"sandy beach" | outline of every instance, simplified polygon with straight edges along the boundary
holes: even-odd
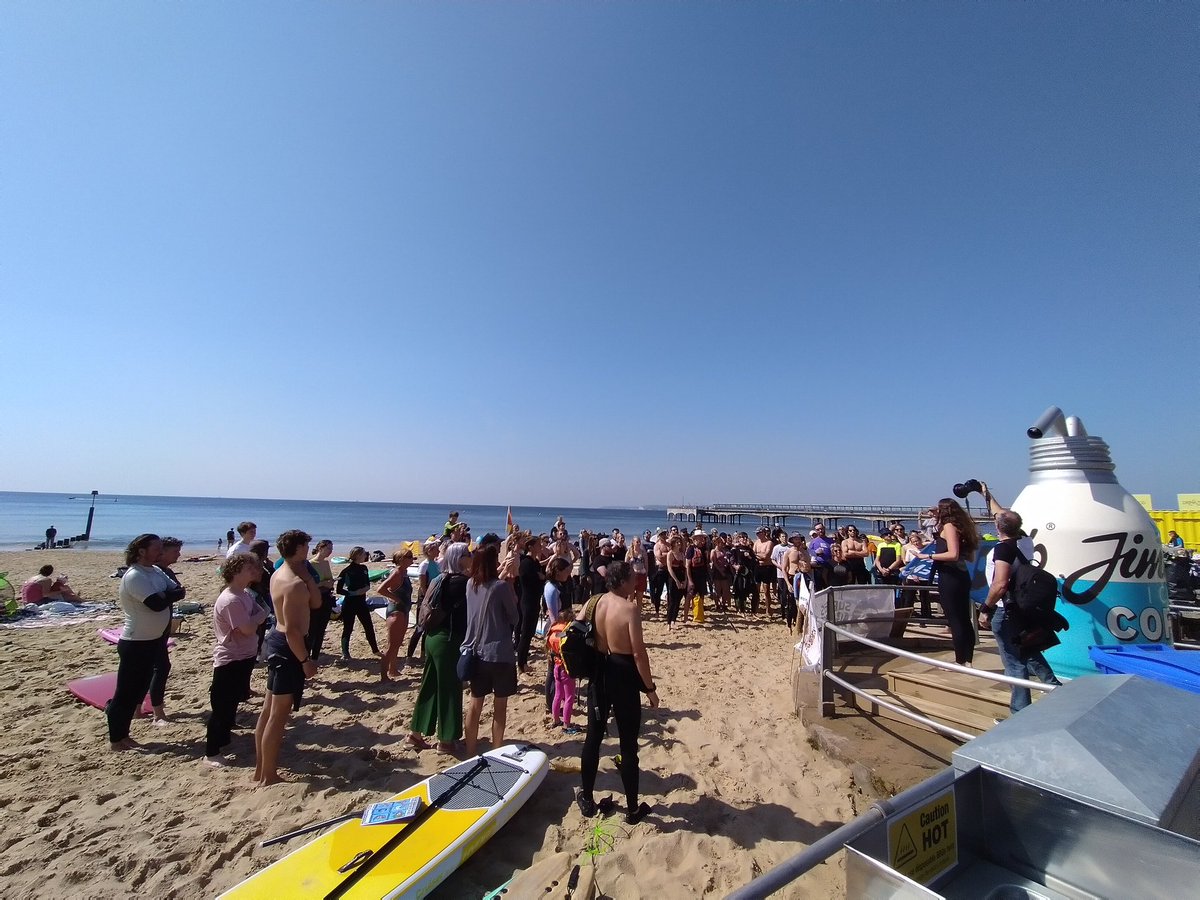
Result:
[[[215,561],[181,562],[175,567],[193,600],[205,603],[205,613],[188,617],[175,649],[165,705],[173,721],[163,728],[135,718],[132,735],[149,753],[110,753],[102,713],[77,701],[64,688],[68,679],[117,669],[116,649],[96,637],[96,629],[121,622],[114,606],[101,619],[53,628],[2,628],[4,729],[0,742],[0,805],[5,811],[0,891],[3,896],[101,898],[138,895],[168,898],[212,897],[284,855],[288,847],[259,848],[259,840],[364,806],[442,769],[452,761],[433,750],[418,752],[404,744],[420,672],[383,685],[364,638],[356,630],[350,663],[325,661],[287,733],[280,767],[290,783],[252,791],[253,729],[266,679],[261,666],[253,675],[254,700],[242,706],[231,768],[212,770],[201,763],[211,669],[211,605],[221,588]],[[780,624],[752,618],[710,616],[708,624],[667,631],[663,622],[650,620],[645,630],[663,708],[647,713],[641,741],[642,793],[655,812],[632,829],[614,817],[612,848],[594,857],[597,893],[616,898],[723,895],[862,811],[868,801],[857,795],[847,769],[813,748],[791,705],[792,638]],[[585,850],[595,821],[582,818],[573,802],[582,737],[553,734],[543,721],[541,651],[510,705],[507,738],[535,742],[550,753],[553,769],[533,800],[434,894],[446,898],[480,897],[524,869],[524,886]],[[55,551],[0,553],[0,567],[16,585],[47,561],[88,601],[116,602],[118,553]],[[836,856],[780,896],[837,896],[844,890],[840,861]],[[612,757],[617,751],[615,735],[605,744],[597,795],[622,793]],[[324,647],[335,647],[341,627],[333,622]]]

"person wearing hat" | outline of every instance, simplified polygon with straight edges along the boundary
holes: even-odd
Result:
[[[833,542],[826,536],[826,527],[823,522],[818,522],[812,528],[813,535],[808,544],[808,548],[812,569],[814,591],[820,591],[829,587],[832,579],[833,559]]]

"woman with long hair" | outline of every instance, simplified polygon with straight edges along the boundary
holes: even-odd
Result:
[[[335,582],[332,572],[330,561],[334,546],[331,540],[321,539],[313,549],[310,564],[318,575],[317,582],[322,604],[319,609],[311,611],[308,644],[310,656],[314,661],[318,661],[328,624],[335,606],[334,586]]]
[[[636,536],[631,541],[626,559],[630,566],[635,578],[634,592],[633,596],[636,602],[640,605],[644,597],[648,583],[648,570],[647,557],[644,546],[640,538]]]
[[[137,707],[143,702],[154,675],[158,647],[171,622],[171,603],[181,600],[185,592],[156,566],[162,555],[162,542],[158,535],[146,533],[135,537],[125,549],[126,572],[122,575],[119,590],[119,604],[126,618],[117,647],[119,660],[115,692],[106,709],[110,746],[115,751],[133,749],[139,745],[129,737],[130,726]]]
[[[472,647],[476,658],[470,684],[470,699],[464,732],[466,755],[475,756],[479,725],[486,696],[493,695],[492,750],[503,745],[508,698],[517,692],[517,657],[513,641],[515,632],[521,621],[521,610],[512,585],[499,577],[499,560],[500,538],[493,533],[483,537],[472,555],[466,591],[467,631],[462,647]],[[515,536],[511,536],[510,547],[515,547]]]
[[[344,596],[341,615],[343,626],[341,645],[343,660],[350,660],[350,640],[355,619],[360,622],[371,650],[377,657],[380,653],[367,599],[371,579],[366,565],[367,553],[363,547],[357,546],[350,550],[348,557],[349,562],[337,578],[336,591]]]
[[[408,574],[408,568],[415,558],[410,549],[406,548],[393,553],[392,561],[395,567],[378,589],[378,593],[387,600],[387,647],[381,659],[380,675],[383,681],[399,677],[397,662],[409,623],[409,616],[412,605],[413,586]]]
[[[456,664],[467,627],[465,591],[467,580],[464,569],[470,564],[471,554],[466,543],[459,542],[448,545],[442,553],[441,563],[446,571],[433,580],[425,599],[430,600],[436,596],[437,608],[444,613],[435,624],[427,618],[424,639],[424,666],[421,683],[414,709],[408,743],[418,749],[428,749],[429,745],[425,738],[437,734],[438,750],[452,753],[463,732],[462,702],[463,690],[456,673]]]
[[[681,603],[687,590],[688,574],[684,538],[679,534],[671,539],[666,557],[667,578],[667,610],[666,617],[668,629],[672,628],[678,617]]]
[[[972,621],[968,562],[972,561],[980,542],[977,528],[965,511],[954,498],[942,498],[936,508],[937,527],[934,552],[922,552],[921,556],[932,560],[937,580],[939,600],[946,614],[952,637],[956,661],[959,665],[970,666],[973,660],[975,637]]]

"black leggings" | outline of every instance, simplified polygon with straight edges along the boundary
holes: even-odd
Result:
[[[105,708],[110,742],[116,743],[129,737],[131,721],[138,707],[143,701],[149,689],[155,670],[161,638],[149,640],[119,640],[117,646],[119,661],[115,693]]]
[[[238,706],[248,692],[255,659],[251,657],[243,660],[237,660],[215,668],[210,689],[211,714],[207,725],[206,756],[217,756],[223,748],[230,743]]]
[[[952,637],[957,664],[971,663],[973,659],[975,636],[971,621],[970,574],[957,566],[937,563],[939,601],[945,611]]]
[[[369,608],[367,604],[365,595],[346,595],[343,600],[341,617],[343,625],[342,644],[342,653],[344,657],[349,657],[349,644],[355,618],[361,623],[368,643],[373,653],[378,654],[379,650]]]
[[[656,615],[660,612],[663,594],[667,581],[668,577],[664,568],[660,567],[656,567],[652,575],[648,576],[648,586],[651,601],[655,610]]]
[[[679,587],[674,578],[668,577],[666,584],[667,594],[667,606],[666,619],[668,623],[674,623],[678,618],[681,602],[687,586]]]
[[[149,693],[153,707],[160,707],[164,706],[166,682],[171,670],[171,665],[167,642],[169,637],[165,634],[162,638],[158,638],[153,672],[149,686]]]
[[[640,677],[632,655],[617,654],[605,656],[589,682],[587,731],[581,758],[582,787],[581,797],[594,802],[593,792],[599,763],[601,743],[607,732],[607,724],[610,712],[616,721],[621,755],[619,769],[626,796],[627,810],[632,812],[639,807],[639,780],[638,739],[641,723]]]
[[[325,588],[321,590],[322,604],[320,608],[312,611],[310,618],[310,624],[306,642],[306,646],[312,659],[316,662],[320,655],[322,646],[335,604],[333,593]]]
[[[520,629],[515,648],[517,657],[517,663],[520,670],[524,670],[527,666],[531,642],[535,632],[540,609],[540,601],[534,603],[522,602],[520,610]]]

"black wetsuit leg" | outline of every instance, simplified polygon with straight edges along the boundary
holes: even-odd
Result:
[[[136,710],[147,693],[154,671],[158,640],[134,641],[121,639],[117,645],[119,660],[115,693],[105,708],[110,742],[116,743],[129,737],[130,725]]]
[[[537,604],[522,602],[520,609],[521,622],[516,646],[517,663],[519,670],[524,671],[528,665],[528,661],[530,649],[540,611]]]
[[[155,651],[154,668],[149,687],[149,693],[153,707],[162,707],[165,700],[165,691],[167,680],[171,670],[171,665],[168,647],[168,635],[164,634],[158,641]]]
[[[613,654],[608,657],[605,687],[617,727],[621,754],[620,772],[626,796],[627,810],[632,812],[638,809],[640,775],[638,751],[638,741],[642,719],[642,709],[640,697],[641,679],[632,655]]]
[[[322,604],[320,608],[312,612],[310,619],[310,626],[306,644],[312,659],[316,662],[320,656],[324,639],[333,610],[335,602],[333,593],[328,590],[321,590]]]

